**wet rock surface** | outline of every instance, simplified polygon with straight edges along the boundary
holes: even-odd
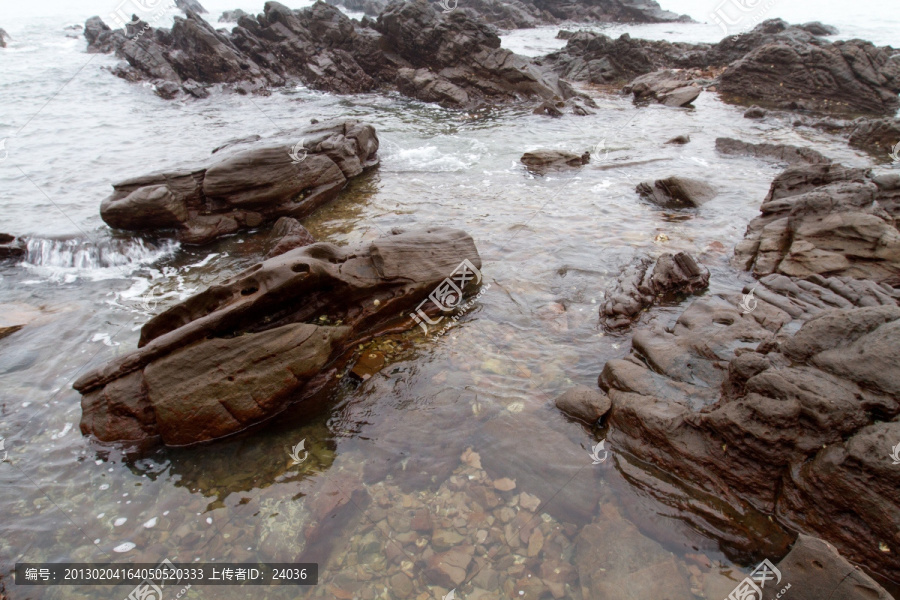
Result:
[[[25,241],[9,234],[0,233],[0,260],[20,257],[25,255],[26,251]]]
[[[863,119],[858,121],[850,132],[849,145],[866,150],[882,160],[890,160],[892,151],[900,155],[895,149],[900,142],[900,119],[894,118],[885,118],[881,119]]]
[[[843,275],[895,285],[900,284],[900,234],[896,225],[900,203],[900,187],[890,178],[874,178],[864,169],[855,169],[836,164],[819,164],[790,168],[775,178],[761,208],[762,214],[750,222],[744,239],[735,249],[734,264],[759,276],[774,273],[800,277],[813,275]]]
[[[275,223],[270,232],[267,244],[269,248],[265,258],[271,258],[283,254],[288,251],[300,247],[307,246],[316,242],[312,235],[298,220],[291,217],[281,217]]]
[[[113,184],[114,193],[102,202],[100,212],[103,219],[110,227],[130,231],[171,231],[184,243],[205,244],[223,235],[258,226],[284,216],[302,218],[337,196],[348,180],[377,164],[378,140],[373,127],[354,121],[328,121],[268,140],[239,141],[217,150],[205,164],[133,178]]]
[[[471,238],[459,230],[433,229],[384,237],[356,248],[341,248],[321,242],[271,258],[166,310],[143,326],[138,349],[80,377],[73,386],[83,394],[81,431],[103,441],[156,442],[179,446],[221,438],[268,419],[289,405],[335,384],[342,354],[373,331],[390,323],[407,328],[414,326],[407,314],[465,259],[480,268],[480,259]],[[474,287],[471,276],[463,285],[467,293]]]
[[[171,30],[157,29],[136,37],[120,30],[111,31],[97,16],[87,21],[85,35],[91,52],[114,52],[129,62],[115,73],[131,81],[150,80],[167,89],[163,97],[175,97],[178,88],[194,96],[199,85],[221,85],[242,93],[259,92],[299,81],[313,88],[343,94],[393,90],[421,100],[456,107],[474,107],[486,101],[501,102],[524,99],[546,100],[557,98],[563,101],[578,94],[570,87],[561,85],[556,75],[538,67],[530,60],[500,48],[500,39],[490,26],[458,12],[444,13],[424,2],[396,2],[386,7],[376,21],[354,22],[336,8],[320,1],[303,10],[292,10],[276,2],[268,2],[262,15],[240,17],[236,28],[228,35],[219,32],[190,10],[185,19],[177,18]]]
[[[680,107],[691,104],[702,92],[701,82],[695,79],[695,75],[687,71],[676,71],[668,69],[642,75],[631,82],[623,89],[623,93],[632,93],[636,102],[652,100],[667,106]]]
[[[790,168],[775,178],[761,211],[735,252],[737,263],[761,277],[740,294],[718,293],[693,301],[671,325],[660,320],[634,334],[630,356],[607,362],[598,381],[611,400],[609,441],[624,454],[618,463],[631,483],[675,509],[697,528],[712,532],[727,552],[746,557],[763,547],[769,555],[784,554],[791,531],[816,533],[848,558],[895,580],[900,574],[895,533],[900,523],[900,504],[892,487],[897,480],[889,452],[900,432],[900,360],[900,295],[893,253],[896,181],[832,163]],[[841,582],[825,577],[819,590],[838,588]],[[840,588],[845,597],[866,597],[869,592]],[[664,477],[649,475],[649,465],[669,475]]]
[[[579,154],[571,152],[555,150],[537,150],[524,153],[520,160],[528,170],[537,174],[544,174],[548,172],[576,168],[580,168],[589,162],[590,158],[589,153]]]
[[[675,255],[665,254],[659,257],[655,262],[649,257],[642,258],[634,265],[626,269],[620,277],[616,288],[600,308],[600,322],[610,329],[621,329],[629,327],[640,314],[660,300],[671,301],[679,296],[694,294],[706,288],[708,284],[710,275],[708,270],[699,264],[689,255],[683,252]]]
[[[636,188],[636,192],[644,199],[662,207],[674,209],[685,208],[696,208],[715,197],[716,193],[714,188],[705,182],[684,177],[675,176],[664,179],[657,180],[653,182],[642,182]]]
[[[717,138],[715,143],[717,151],[723,154],[741,156],[750,156],[767,159],[772,159],[790,164],[807,164],[830,163],[830,159],[813,149],[782,144],[756,143],[745,142],[731,138]]]
[[[589,424],[594,424],[609,411],[611,404],[607,396],[598,389],[581,386],[576,386],[568,390],[558,397],[554,402],[557,408],[568,415]]]

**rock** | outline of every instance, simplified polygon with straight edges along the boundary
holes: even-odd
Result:
[[[191,11],[198,14],[204,14],[208,12],[197,0],[175,0],[175,5],[180,9],[185,12]]]
[[[686,134],[683,134],[670,139],[664,143],[667,144],[675,144],[682,145],[686,144],[690,142],[690,136]]]
[[[605,415],[611,407],[611,403],[606,394],[598,389],[581,386],[577,386],[567,390],[554,401],[557,408],[571,417],[581,420],[592,425]]]
[[[280,217],[275,223],[270,231],[268,240],[266,245],[270,248],[266,254],[266,258],[272,258],[293,249],[310,245],[316,242],[312,235],[298,220],[291,217]]]
[[[177,446],[217,439],[262,422],[293,403],[340,381],[334,377],[348,349],[387,323],[412,327],[415,321],[405,318],[452,272],[459,279],[460,260],[466,259],[477,269],[481,262],[471,238],[459,230],[430,229],[383,237],[358,247],[345,249],[324,243],[298,248],[254,266],[164,311],[143,326],[138,348],[80,377],[73,386],[83,394],[82,431],[106,442],[136,441]],[[476,287],[471,269],[463,285],[466,294]]]
[[[900,437],[900,395],[900,292],[871,281],[815,276],[803,279],[774,274],[763,277],[744,296],[721,293],[695,300],[667,330],[660,325],[635,333],[629,358],[607,362],[599,382],[612,401],[608,439],[621,451],[664,471],[681,483],[661,482],[635,465],[627,466],[629,480],[668,505],[682,507],[678,514],[688,523],[707,532],[735,552],[784,553],[790,529],[817,533],[853,560],[895,579],[900,570],[899,555],[879,551],[879,544],[894,535],[900,512],[889,456],[890,440]],[[716,499],[685,509],[703,491]],[[777,513],[778,522],[766,517]]]
[[[439,585],[449,588],[455,588],[464,582],[467,576],[467,569],[473,558],[474,546],[459,546],[446,552],[435,554],[426,559],[426,576],[432,581]]]
[[[689,255],[683,252],[675,255],[663,254],[655,263],[649,258],[641,258],[637,264],[625,270],[619,278],[616,290],[609,293],[607,299],[600,307],[600,319],[602,324],[611,329],[619,329],[629,327],[642,311],[646,310],[659,300],[670,301],[682,295],[690,295],[705,289],[708,285],[710,275],[708,270],[700,265]]]
[[[900,285],[900,235],[895,224],[900,212],[900,192],[880,188],[863,169],[854,169],[835,164],[816,164],[790,168],[776,177],[761,207],[761,215],[750,222],[744,240],[735,247],[734,264],[743,269],[750,269],[758,276],[775,273],[798,277],[840,275],[886,283],[890,285]]]
[[[133,178],[113,184],[114,193],[102,202],[100,212],[104,221],[113,228],[131,231],[171,231],[184,243],[205,244],[220,236],[255,227],[283,216],[302,218],[336,197],[349,179],[378,164],[378,141],[373,127],[354,121],[328,121],[295,133],[257,142],[235,143],[217,151],[205,164]],[[296,161],[292,154],[298,139],[305,143],[302,161]],[[298,229],[293,241],[301,241],[304,237]]]
[[[262,15],[242,15],[232,33],[217,31],[193,11],[187,11],[186,18],[176,18],[171,30],[155,29],[133,40],[121,30],[111,31],[96,17],[88,20],[85,33],[91,52],[114,52],[131,66],[116,73],[131,80],[164,80],[182,86],[188,79],[203,85],[216,85],[242,93],[268,93],[269,88],[298,83],[340,95],[393,90],[421,100],[459,108],[473,108],[489,102],[508,102],[528,99],[565,101],[580,96],[588,106],[590,99],[559,81],[558,76],[533,61],[501,48],[499,38],[491,27],[458,11],[446,14],[426,2],[394,3],[386,7],[375,22],[356,23],[336,8],[320,1],[302,10],[292,10],[276,2],[267,2]]]
[[[551,2],[538,2],[534,0],[471,0],[463,6],[459,4],[458,9],[476,16],[481,20],[502,29],[532,28],[544,25],[553,25],[560,21],[597,22],[659,23],[664,22],[691,22],[690,17],[661,9],[657,2],[629,0],[622,1],[600,0],[587,4],[576,4],[555,0]],[[352,11],[363,12],[371,16],[377,16],[388,6],[388,0],[331,0],[330,3],[343,6]],[[436,0],[432,4],[440,6]]]
[[[882,159],[887,160],[891,159],[890,153],[895,152],[900,156],[900,151],[894,149],[900,142],[900,118],[884,118],[882,119],[860,119],[856,121],[849,138],[850,145],[867,151]]]
[[[41,310],[23,303],[6,303],[0,305],[0,340],[16,332],[36,320],[41,314]]]
[[[716,191],[709,185],[701,181],[675,176],[651,182],[641,182],[636,188],[637,193],[646,200],[665,208],[675,209],[682,208],[696,208],[715,197]]]
[[[779,562],[777,567],[781,574],[780,581],[770,580],[765,591],[774,598],[776,593],[789,584],[792,596],[803,600],[815,600],[823,598],[854,600],[892,600],[892,596],[880,585],[856,566],[850,563],[840,555],[834,547],[820,539],[800,533],[790,553]]]
[[[814,22],[810,22],[797,26],[797,28],[806,31],[811,34],[817,36],[830,36],[839,34],[839,30],[833,26],[823,24],[820,22],[816,21]]]
[[[716,150],[722,154],[744,156],[753,156],[758,158],[773,159],[790,164],[813,164],[830,163],[831,159],[812,149],[781,144],[771,144],[767,143],[755,144],[741,141],[730,138],[716,138]]]
[[[753,119],[760,119],[765,117],[769,113],[764,109],[760,108],[759,106],[753,105],[743,114],[744,118]]]
[[[6,40],[11,39],[9,35],[4,29],[0,28],[0,48],[5,48],[7,45]]]
[[[217,22],[237,22],[241,17],[250,16],[249,14],[240,9],[236,9],[232,10],[228,10],[223,12],[219,18]]]
[[[633,93],[635,102],[652,99],[667,106],[679,107],[688,105],[700,95],[702,88],[692,73],[685,71],[675,71],[667,69],[645,74],[635,79],[623,89],[623,93]]]
[[[665,550],[661,545],[640,533],[637,528],[619,514],[610,504],[603,506],[601,518],[582,528],[576,541],[576,554],[574,559],[583,598],[602,598],[606,600],[634,600],[646,598],[677,600],[693,600],[688,581],[690,576],[677,561],[672,553]]]
[[[9,234],[0,233],[0,260],[21,257],[26,254],[26,245],[25,241]]]
[[[494,488],[500,491],[506,492],[512,490],[516,488],[516,482],[508,478],[501,478],[494,481]]]
[[[877,47],[869,42],[853,40],[831,43],[818,39],[783,36],[775,42],[760,46],[729,66],[720,76],[718,88],[721,93],[750,101],[765,102],[787,108],[809,109],[834,113],[855,113],[894,114],[900,104],[897,95],[900,90],[900,62],[892,57],[894,51],[889,47]]]
[[[537,174],[544,174],[550,171],[571,168],[579,168],[589,162],[590,153],[579,154],[571,152],[555,150],[535,150],[537,151],[526,152],[520,159],[528,170]]]

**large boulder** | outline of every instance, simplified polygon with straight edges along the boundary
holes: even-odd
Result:
[[[480,283],[480,259],[472,239],[461,230],[433,229],[391,235],[357,247],[341,248],[323,242],[295,249],[258,264],[166,310],[143,325],[138,349],[80,377],[73,386],[83,394],[81,431],[107,442],[161,443],[178,446],[213,440],[238,432],[272,417],[290,405],[337,383],[336,372],[347,367],[348,351],[383,327],[414,327],[409,315],[449,278],[463,293],[440,296],[445,308],[455,306]]]
[[[697,74],[691,71],[665,69],[642,75],[635,79],[623,88],[623,93],[629,93],[633,94],[635,102],[652,100],[667,106],[679,107],[691,104],[700,94],[703,90],[702,81],[696,78]]]
[[[842,275],[900,286],[900,233],[897,228],[897,220],[900,215],[900,186],[895,178],[873,178],[866,170],[825,163],[790,168],[776,177],[761,207],[761,215],[749,223],[745,238],[735,249],[734,264],[759,276],[774,273],[800,277],[814,275]]]
[[[350,178],[377,164],[378,141],[373,127],[354,121],[327,121],[294,133],[262,141],[252,139],[234,143],[216,152],[205,164],[173,171],[156,173],[122,181],[113,185],[114,193],[101,203],[101,217],[111,227],[131,231],[149,231],[170,230],[184,243],[204,244],[220,236],[255,227],[283,216],[303,218],[336,196]]]

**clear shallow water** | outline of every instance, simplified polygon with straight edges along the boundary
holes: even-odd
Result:
[[[459,499],[491,479],[517,478],[517,489],[550,502],[541,509],[548,546],[569,557],[575,533],[564,529],[586,522],[577,509],[593,488],[605,519],[615,515],[687,562],[686,554],[701,552],[717,562],[712,571],[727,581],[733,567],[714,541],[657,517],[659,506],[627,486],[611,460],[598,468],[572,467],[602,435],[569,423],[548,404],[574,382],[593,386],[605,361],[628,354],[629,338],[602,334],[597,322],[597,307],[621,270],[641,252],[690,251],[712,270],[711,291],[737,290],[745,279],[726,264],[780,165],[718,156],[713,148],[716,136],[807,145],[850,165],[870,164],[835,135],[743,119],[741,111],[704,92],[692,110],[634,106],[626,98],[592,93],[600,107],[595,116],[549,119],[515,107],[476,114],[450,111],[400,97],[327,95],[302,89],[277,91],[269,97],[220,96],[184,103],[162,101],[147,87],[127,83],[107,73],[115,58],[84,54],[84,40],[68,38],[61,27],[75,19],[65,15],[23,21],[11,47],[0,54],[0,137],[7,136],[8,158],[0,163],[2,230],[31,238],[27,261],[0,266],[0,303],[22,303],[41,309],[37,322],[0,341],[0,429],[11,463],[0,464],[0,563],[6,574],[15,561],[177,561],[306,560],[320,563],[320,586],[305,593],[328,597],[388,597],[398,568],[418,576],[414,593],[443,594],[408,554],[394,563],[384,559],[409,532],[401,510],[430,507],[434,520],[478,538],[480,508]],[[151,314],[260,260],[262,232],[238,235],[201,249],[112,235],[98,216],[99,203],[116,180],[200,160],[228,139],[288,129],[328,117],[357,117],[375,125],[381,142],[381,167],[351,184],[341,198],[304,222],[318,239],[345,245],[370,240],[395,227],[442,225],[463,228],[474,237],[491,287],[455,329],[439,340],[424,340],[415,332],[395,338],[395,363],[361,386],[345,381],[334,396],[298,407],[260,430],[203,448],[159,451],[136,461],[79,435],[80,396],[69,387],[78,374],[136,346],[140,327]],[[643,204],[633,192],[637,182],[676,174],[712,182],[720,195],[687,218]],[[583,151],[605,139],[609,154],[576,172],[534,177],[518,163],[523,152],[541,147]],[[128,589],[31,588],[29,598],[122,598]],[[243,588],[193,588],[186,597],[246,598]],[[302,597],[304,589],[254,588],[254,598]],[[312,458],[291,468],[287,451],[304,438]],[[482,470],[460,461],[467,447],[481,456]],[[662,144],[682,132],[693,138],[686,147]],[[658,318],[669,319],[681,312],[678,306],[660,309]],[[628,167],[605,167],[649,159],[660,161]],[[149,293],[159,300],[149,304],[138,301]],[[514,556],[525,551],[504,541]]]

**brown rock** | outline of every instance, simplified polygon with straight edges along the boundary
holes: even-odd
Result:
[[[582,386],[576,386],[566,391],[554,401],[558,409],[570,416],[590,424],[594,424],[608,412],[611,406],[610,400],[601,390]]]

